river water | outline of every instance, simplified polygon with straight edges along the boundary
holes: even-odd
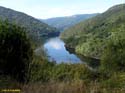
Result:
[[[65,63],[69,62],[70,63],[81,63],[80,57],[79,59],[77,56],[77,55],[69,53],[66,49],[65,46],[65,44],[60,38],[56,37],[54,38],[52,38],[48,40],[44,43],[44,49],[47,55],[48,55],[48,59],[51,61],[55,61],[57,63],[61,63],[61,62]]]

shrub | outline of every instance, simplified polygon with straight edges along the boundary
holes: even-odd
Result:
[[[21,81],[25,81],[26,79],[29,66],[29,64],[32,60],[32,56],[33,52],[31,46],[30,41],[26,35],[25,30],[25,29],[13,24],[8,23],[7,21],[3,22],[1,20],[0,25],[0,73],[5,74],[3,75],[8,75],[17,80],[23,82]]]
[[[122,29],[118,32],[113,32],[109,41],[107,44],[107,47],[104,51],[104,52],[102,56],[101,63],[101,68],[108,72],[121,71],[125,71],[125,36],[124,38],[125,33],[124,28],[122,31]]]

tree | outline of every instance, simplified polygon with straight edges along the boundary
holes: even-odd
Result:
[[[26,80],[28,71],[29,65],[32,60],[33,51],[31,45],[30,41],[26,35],[25,30],[25,29],[16,25],[12,24],[8,23],[10,22],[4,21],[5,22],[1,21],[0,22],[0,73],[5,74],[3,75],[8,75],[13,78],[21,82],[24,82]]]
[[[110,71],[111,72],[121,71],[125,71],[125,32],[124,27],[120,27],[122,28],[118,28],[117,31],[112,32],[111,37],[110,35],[110,39],[107,45],[107,47],[104,51],[103,56],[102,54],[101,64],[101,68],[104,68],[102,69],[108,72]]]

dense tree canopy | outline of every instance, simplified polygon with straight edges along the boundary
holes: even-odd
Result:
[[[118,29],[116,29],[117,31],[112,32],[111,36],[108,42],[107,43],[106,47],[104,51],[101,60],[102,58],[102,66],[101,64],[102,69],[109,72],[112,71],[125,71],[125,27],[123,24],[122,28]]]
[[[26,79],[26,75],[28,71],[29,64],[32,60],[32,53],[33,53],[30,42],[25,33],[25,29],[20,27],[16,25],[11,24],[6,21],[5,22],[1,21],[0,22],[0,73],[6,75],[8,75],[15,79],[19,81],[25,81]]]
[[[35,18],[24,13],[20,12],[7,8],[0,6],[0,19],[3,20],[7,20],[11,23],[16,23],[14,24],[18,25],[22,27],[25,27],[27,30],[26,31],[32,40],[36,42],[39,41],[40,38],[45,37],[42,39],[47,38],[52,36],[56,36],[60,33],[55,29],[57,28],[51,27],[43,22],[42,22]]]
[[[68,46],[73,47],[78,54],[84,55],[86,56],[100,58],[102,55],[104,48],[105,50],[106,44],[111,38],[110,37],[115,33],[113,32],[118,33],[112,38],[115,42],[115,37],[119,34],[121,33],[122,36],[123,32],[125,32],[125,13],[125,4],[121,4],[112,7],[105,12],[101,14],[82,22],[68,29],[61,34],[61,38],[65,41]],[[117,38],[119,38],[118,36]],[[121,30],[123,31],[120,31]]]

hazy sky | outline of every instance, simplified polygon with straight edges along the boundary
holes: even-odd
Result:
[[[77,14],[95,13],[100,13],[105,11],[110,7],[114,5],[124,3],[125,1],[125,0],[0,0],[0,6],[3,6],[9,8],[26,13],[34,17],[39,18],[45,19],[46,18],[56,17],[63,16],[67,16]]]

